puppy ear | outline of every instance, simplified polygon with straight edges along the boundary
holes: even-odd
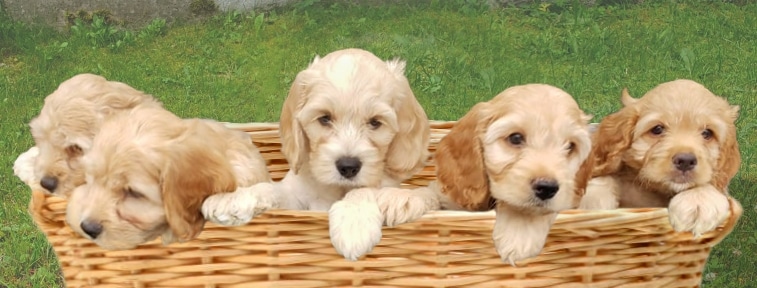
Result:
[[[308,92],[307,79],[310,73],[306,70],[299,73],[298,74],[292,84],[286,99],[285,99],[280,117],[280,130],[282,145],[282,152],[286,158],[292,171],[297,174],[303,163],[308,161],[309,146],[307,138],[302,127],[296,118],[298,113],[306,103]],[[314,62],[319,61],[317,55]]]
[[[468,113],[455,124],[447,135],[443,137],[438,145],[435,155],[437,174],[437,181],[440,185],[441,191],[457,204],[468,210],[475,211],[487,210],[491,209],[489,201],[490,197],[488,180],[483,159],[483,147],[480,141],[480,136],[484,131],[482,115],[486,115],[484,110],[488,103],[478,103]]]
[[[100,115],[109,115],[118,110],[131,109],[141,104],[153,104],[157,106],[163,106],[151,95],[147,94],[121,82],[109,81],[102,77],[103,84],[97,86],[104,91],[94,101]]]
[[[632,97],[629,93],[627,88],[625,88],[622,90],[621,97],[621,101],[624,106],[629,106],[637,102],[638,100]]]
[[[201,212],[202,203],[210,195],[222,192],[231,192],[236,190],[236,180],[224,150],[217,147],[224,147],[223,140],[207,126],[198,120],[190,120],[188,129],[181,135],[179,139],[167,148],[166,154],[169,155],[161,174],[162,197],[167,221],[171,231],[163,236],[163,242],[167,244],[174,241],[183,242],[193,239],[200,233],[204,225],[205,220]]]
[[[732,117],[732,122],[729,122],[727,131],[727,135],[722,135],[725,137],[724,142],[720,147],[720,152],[712,180],[714,185],[718,190],[727,194],[730,181],[738,171],[741,163],[741,158],[736,133],[736,128],[734,123],[738,117],[739,106],[732,106],[728,116]]]
[[[386,62],[389,69],[394,75],[399,84],[396,88],[400,89],[397,96],[400,101],[394,105],[397,112],[398,131],[388,149],[385,168],[387,173],[393,176],[393,178],[401,181],[409,178],[425,166],[429,157],[428,147],[430,135],[430,126],[429,121],[425,112],[415,97],[404,75],[405,62],[398,60],[392,60]]]
[[[581,198],[585,195],[587,186],[589,181],[591,180],[594,167],[595,158],[592,156],[595,151],[591,151],[588,156],[580,166],[578,171],[575,176],[574,181],[574,191],[577,197],[574,197],[573,208],[577,208],[581,202]]]
[[[619,111],[605,117],[600,123],[592,137],[592,151],[589,157],[593,157],[593,163],[594,167],[592,177],[603,176],[617,172],[621,167],[623,153],[629,148],[633,140],[633,132],[639,115],[633,106],[626,106]]]

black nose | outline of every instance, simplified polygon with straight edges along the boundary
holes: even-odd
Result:
[[[58,183],[58,179],[57,177],[49,176],[44,176],[40,181],[40,185],[44,188],[51,192],[55,192],[54,191],[57,187]]]
[[[532,189],[535,193],[536,197],[542,200],[547,200],[552,198],[558,192],[559,188],[559,184],[554,180],[541,179],[533,182],[532,185]]]
[[[339,172],[343,177],[348,178],[352,178],[359,173],[362,165],[361,161],[357,158],[353,157],[342,157],[335,162],[336,166]]]
[[[673,158],[673,162],[676,168],[680,171],[684,172],[689,171],[695,168],[697,164],[697,159],[695,155],[691,153],[676,153]]]
[[[80,226],[84,233],[88,235],[93,239],[97,238],[102,232],[103,226],[99,223],[94,221],[86,220],[82,222],[81,222]]]

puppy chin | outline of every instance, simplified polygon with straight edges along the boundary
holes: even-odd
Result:
[[[640,171],[641,178],[653,183],[660,183],[669,189],[673,193],[679,193],[700,185],[703,185],[710,182],[708,173],[702,173],[699,168],[686,172],[680,172],[670,165],[663,169],[655,169],[655,165],[645,165]]]
[[[524,179],[533,179],[520,175],[513,175],[516,173],[508,173],[508,175],[503,181],[495,182],[491,182],[490,188],[492,197],[511,207],[527,212],[542,214],[551,213],[573,208],[572,206],[575,195],[572,181],[561,181],[560,187],[558,191],[552,198],[544,200],[537,198],[532,188],[530,181],[524,181]]]
[[[356,145],[352,148],[334,143],[328,143],[320,146],[317,152],[310,154],[310,168],[315,179],[320,182],[326,184],[349,188],[370,187],[378,187],[381,183],[383,174],[384,164],[383,159],[378,150],[369,145]],[[336,164],[339,159],[345,157],[353,157],[359,159],[361,166],[358,174],[351,178],[347,178],[341,175],[337,168]]]
[[[135,231],[130,232],[124,231],[120,231],[120,233],[110,233],[106,230],[97,238],[93,240],[98,246],[108,250],[127,250],[136,248],[139,245],[155,239],[161,234],[159,233],[150,233],[143,235],[143,237],[138,236],[139,234],[145,232]]]

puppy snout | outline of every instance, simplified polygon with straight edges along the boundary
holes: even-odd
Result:
[[[335,162],[336,166],[340,174],[341,175],[346,178],[352,178],[358,174],[361,169],[362,163],[358,158],[354,157],[342,157]]]
[[[43,177],[40,181],[40,185],[44,188],[51,192],[55,192],[53,191],[57,188],[58,182],[58,178],[53,176],[43,176]]]
[[[532,182],[532,189],[536,196],[538,198],[542,200],[547,200],[552,198],[557,193],[559,189],[559,185],[557,181],[552,179],[539,179]]]
[[[81,222],[80,226],[83,232],[85,233],[93,239],[96,239],[102,232],[103,227],[102,226],[99,222],[97,222],[89,220],[85,220]]]
[[[673,163],[678,170],[682,172],[690,171],[696,167],[697,163],[697,159],[695,155],[691,153],[676,153],[673,158]]]

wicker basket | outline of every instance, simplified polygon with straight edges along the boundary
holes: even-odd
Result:
[[[384,229],[384,238],[371,254],[356,262],[345,261],[330,245],[327,213],[283,210],[269,211],[245,226],[222,227],[209,223],[195,241],[163,247],[158,240],[127,251],[107,251],[78,236],[67,227],[64,220],[65,201],[34,190],[29,211],[56,251],[68,287],[389,287],[698,287],[710,249],[731,232],[742,213],[741,206],[731,198],[732,215],[724,225],[696,240],[688,233],[675,233],[670,227],[666,208],[622,209],[607,211],[564,211],[558,218],[541,255],[519,263],[518,268],[502,263],[491,242],[494,212],[477,213],[450,211],[433,212],[416,222]],[[274,123],[227,124],[250,133],[266,159],[273,178],[277,180],[284,176],[288,168],[280,149],[278,125]],[[431,152],[455,122],[432,122]],[[435,177],[433,163],[405,184],[409,186],[425,185]]]

